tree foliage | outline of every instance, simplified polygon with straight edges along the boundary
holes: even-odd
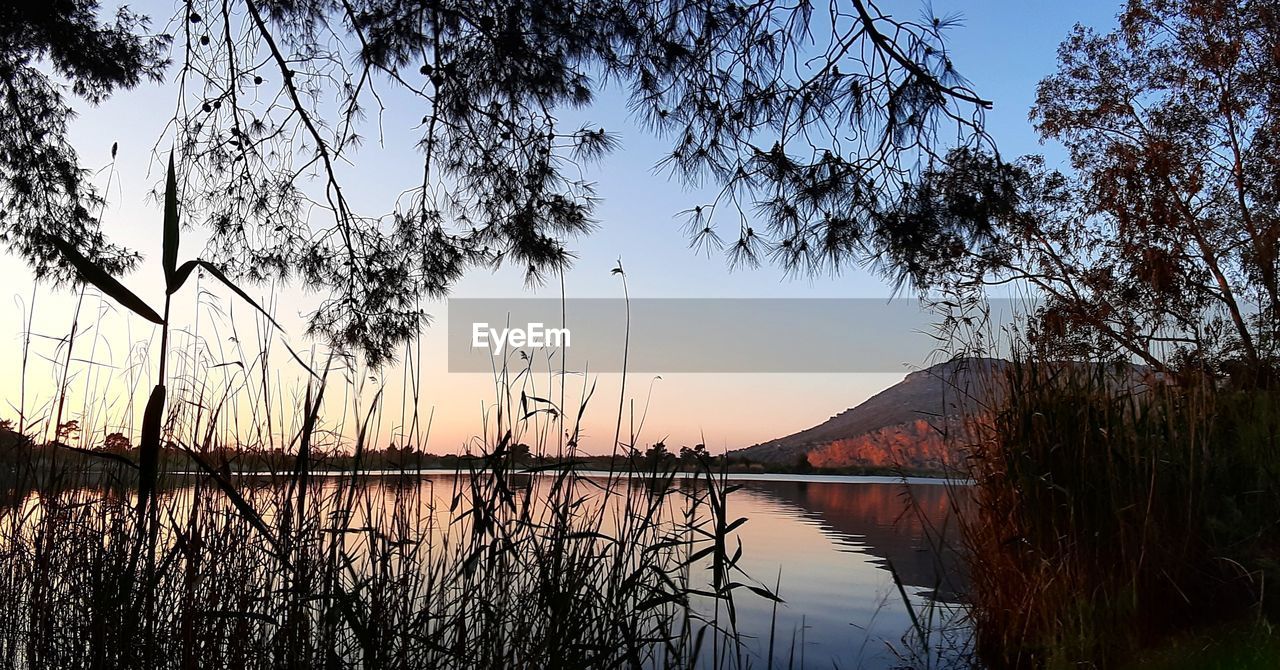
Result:
[[[95,105],[120,88],[132,88],[147,79],[158,80],[164,71],[167,37],[145,35],[147,19],[122,8],[109,23],[100,22],[96,0],[19,0],[0,4],[0,241],[32,264],[37,275],[68,281],[73,275],[52,241],[59,239],[69,242],[112,273],[127,268],[137,260],[137,255],[103,240],[96,217],[103,201],[80,165],[77,153],[67,140],[67,126],[74,113],[66,92]]]
[[[564,269],[574,258],[567,244],[595,227],[595,193],[582,168],[618,148],[618,136],[597,125],[568,126],[561,118],[619,90],[642,126],[672,143],[660,167],[685,183],[714,185],[719,196],[689,211],[689,231],[696,246],[724,250],[733,265],[772,261],[795,273],[835,269],[865,257],[873,212],[889,207],[919,165],[945,143],[980,143],[983,102],[961,81],[941,41],[948,21],[926,17],[911,22],[888,16],[868,0],[817,7],[806,1],[537,0],[400,2],[385,0],[193,0],[183,12],[183,104],[175,124],[192,219],[207,222],[217,259],[253,279],[292,275],[332,296],[311,317],[311,329],[378,362],[422,326],[421,298],[443,295],[468,267],[512,264],[535,283]],[[358,211],[343,184],[371,122],[412,114],[423,159],[420,175],[403,175],[404,194],[390,211]],[[324,187],[318,195],[305,184],[313,176]]]
[[[659,167],[684,183],[709,186],[716,197],[686,212],[692,245],[725,253],[732,266],[772,262],[791,273],[832,272],[880,253],[874,228],[927,160],[943,160],[944,147],[984,145],[983,101],[959,77],[942,40],[953,19],[895,17],[868,0],[828,4],[766,0],[430,0],[185,0],[172,19],[180,100],[170,130],[182,177],[184,220],[211,233],[206,256],[242,278],[293,278],[328,297],[310,319],[310,330],[379,364],[423,325],[422,298],[443,295],[467,268],[514,264],[534,283],[563,270],[574,258],[567,245],[595,227],[596,196],[583,168],[618,148],[617,134],[593,124],[570,126],[561,117],[584,113],[602,94],[626,96],[632,117],[672,146]],[[43,58],[90,103],[163,72],[163,38],[144,37],[145,20],[126,11],[102,26],[94,0],[59,0],[44,10],[22,2],[0,8],[0,51],[8,141],[0,184],[12,211],[3,228],[4,239],[44,272],[66,269],[46,239],[60,237],[111,273],[129,265],[137,256],[103,241],[92,211],[99,203],[64,136],[70,110],[46,72],[30,62]],[[344,185],[355,170],[378,170],[357,157],[366,135],[410,117],[423,160],[420,174],[379,176],[403,182],[397,202],[358,208]]]
[[[1100,353],[1139,357],[1157,366],[1185,357],[1256,364],[1275,359],[1280,302],[1278,285],[1280,237],[1280,160],[1276,151],[1280,128],[1280,6],[1248,0],[1131,0],[1120,15],[1120,29],[1104,35],[1078,25],[1060,47],[1058,71],[1041,81],[1032,117],[1043,139],[1061,141],[1069,151],[1072,169],[1068,175],[1046,168],[1041,158],[1028,157],[1010,165],[980,152],[960,151],[945,165],[929,170],[882,229],[908,231],[892,243],[897,263],[919,287],[949,285],[971,291],[994,282],[1025,281],[1045,296],[1032,333],[1065,353]]]

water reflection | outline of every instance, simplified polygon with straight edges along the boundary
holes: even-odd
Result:
[[[954,548],[954,522],[948,487],[940,484],[906,484],[855,478],[842,478],[838,481],[750,480],[731,499],[731,516],[748,516],[752,520],[739,532],[744,545],[744,565],[750,574],[771,586],[779,578],[785,604],[778,607],[775,621],[773,608],[762,603],[744,603],[742,627],[763,639],[756,646],[761,656],[769,654],[764,639],[771,627],[775,631],[774,666],[786,667],[792,661],[803,666],[885,668],[909,664],[926,653],[935,659],[953,657],[963,643],[965,629],[957,624],[959,608],[929,609],[930,604],[956,603],[963,587]],[[911,635],[914,630],[907,606],[889,571],[890,563],[899,575],[908,599],[928,633],[929,649]]]
[[[746,637],[756,667],[766,667],[772,645],[773,667],[877,668],[939,666],[938,659],[949,659],[964,640],[966,629],[954,622],[959,608],[937,610],[930,605],[958,602],[964,584],[958,568],[950,487],[937,483],[905,483],[884,479],[851,477],[827,478],[755,477],[737,482],[744,487],[729,496],[729,518],[749,517],[736,533],[743,546],[742,569],[761,584],[778,590],[785,602],[777,606],[742,589],[737,603],[738,628]],[[451,528],[451,502],[458,480],[454,474],[434,473],[422,476],[369,477],[358,488],[376,503],[366,507],[356,525],[381,523],[409,499],[418,512],[429,517],[434,534]],[[35,504],[38,495],[28,486],[1,486],[9,495],[0,496],[0,509]],[[278,487],[270,478],[244,478],[239,483],[249,497],[265,496]],[[916,635],[909,608],[913,608],[926,631],[927,646]],[[335,492],[345,479],[321,477],[321,492]],[[190,479],[167,490],[166,496],[190,495]],[[898,573],[903,589],[894,582],[889,566]],[[116,497],[95,487],[93,496]]]
[[[929,590],[934,597],[949,602],[956,602],[962,595],[963,580],[957,549],[959,538],[953,513],[950,487],[939,483],[904,483],[758,480],[744,483],[751,490],[795,506],[808,518],[820,522],[836,541],[852,551],[865,553],[878,558],[887,570],[890,563],[907,586]]]

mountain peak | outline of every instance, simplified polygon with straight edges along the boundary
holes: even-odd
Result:
[[[765,463],[794,465],[803,455],[812,466],[830,468],[899,466],[919,470],[940,470],[952,462],[952,456],[943,441],[940,430],[947,420],[960,416],[965,409],[975,407],[979,399],[986,396],[993,374],[1003,369],[1007,362],[1000,359],[970,357],[953,359],[907,374],[902,381],[880,392],[858,405],[837,414],[821,424],[789,435],[731,452],[729,456]]]

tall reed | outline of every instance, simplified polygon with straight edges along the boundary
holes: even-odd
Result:
[[[87,285],[160,327],[159,361],[136,449],[109,451],[53,441],[37,446],[24,436],[25,396],[12,458],[0,470],[0,666],[18,668],[154,668],[721,667],[749,665],[736,629],[735,595],[742,589],[770,599],[772,592],[742,574],[732,536],[746,519],[729,519],[726,500],[733,488],[704,460],[694,480],[677,477],[666,462],[640,463],[602,479],[583,474],[574,458],[592,389],[587,383],[574,403],[565,397],[563,368],[556,399],[552,372],[544,390],[531,358],[520,368],[495,370],[495,399],[459,471],[441,480],[412,470],[374,476],[363,469],[386,398],[362,399],[358,364],[336,355],[320,367],[288,350],[307,382],[298,402],[288,406],[267,361],[275,318],[210,264],[195,259],[179,266],[177,179],[170,165],[163,222],[166,305],[159,313],[69,245],[62,250]],[[205,272],[260,314],[259,352],[246,351],[232,321],[232,337],[209,339],[170,326],[170,302],[187,281]],[[527,469],[527,450],[568,456],[555,465]],[[237,464],[250,458],[273,466],[270,472],[236,473]],[[326,417],[333,393],[355,410]],[[420,450],[415,385],[411,434]],[[326,463],[340,453],[349,468],[337,473]],[[74,341],[67,340],[63,376],[69,375]],[[62,383],[53,407],[62,408],[69,387]],[[337,390],[331,379],[348,378]]]
[[[725,482],[704,468],[699,485],[680,484],[669,471],[655,470],[608,482],[585,478],[568,465],[534,473],[520,472],[512,461],[509,433],[469,463],[468,470],[446,479],[424,478],[416,472],[372,478],[355,470],[342,477],[306,475],[305,465],[275,476],[230,475],[211,455],[192,448],[190,455],[205,471],[202,475],[169,475],[156,498],[154,541],[135,530],[148,522],[129,488],[107,486],[126,466],[95,468],[103,485],[79,478],[67,486],[38,485],[0,512],[0,596],[8,605],[0,615],[0,663],[8,667],[687,667],[700,660],[717,668],[743,665],[734,631],[733,594],[744,585],[728,538],[740,523],[725,517]],[[152,561],[134,561],[137,551],[154,552]]]
[[[1237,620],[1265,622],[1270,601],[1265,585],[1275,583],[1280,534],[1280,391],[1264,388],[1237,388],[1199,374],[1162,375],[1134,365],[1043,361],[1019,354],[990,379],[989,404],[971,415],[966,434],[973,483],[971,508],[961,516],[972,584],[970,589],[979,655],[993,667],[1117,667],[1139,651],[1192,627]]]

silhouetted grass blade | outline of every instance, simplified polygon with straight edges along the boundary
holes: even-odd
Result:
[[[140,440],[139,461],[138,509],[144,509],[155,489],[160,448],[161,423],[165,394],[165,385],[157,384],[153,389],[145,409]]]
[[[176,293],[185,283],[195,269],[200,266],[200,261],[196,260],[192,260],[184,263],[174,271],[173,279],[167,283],[167,293],[170,294]]]
[[[164,204],[163,237],[162,260],[168,294],[171,294],[177,290],[176,282],[177,258],[180,236],[176,178],[173,157],[171,153],[167,171]]]
[[[53,241],[66,260],[73,265],[82,279],[142,317],[158,325],[164,325],[164,319],[137,296],[99,266],[84,256],[71,243],[55,237]]]

